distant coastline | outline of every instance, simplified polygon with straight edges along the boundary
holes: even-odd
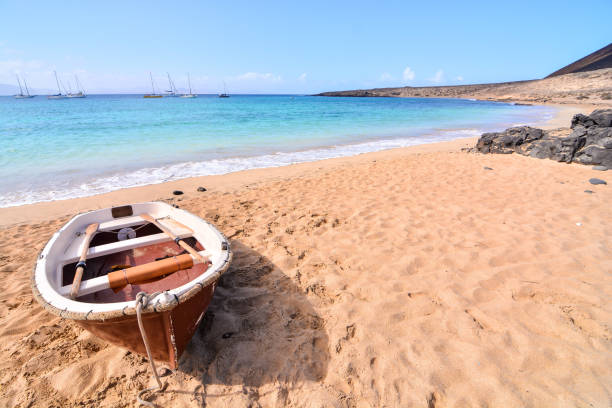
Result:
[[[341,97],[393,97],[416,98],[420,97],[433,98],[469,98],[481,100],[530,104],[589,104],[601,106],[612,106],[612,67],[593,71],[573,73],[535,80],[482,84],[448,86],[380,88],[325,92],[317,94],[316,96]]]

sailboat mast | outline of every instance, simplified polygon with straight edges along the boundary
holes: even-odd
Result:
[[[60,79],[59,83],[60,81],[60,84],[64,91],[64,94],[67,94],[68,92],[65,85],[64,84]],[[60,92],[61,94],[61,89]]]
[[[60,95],[61,94],[61,90],[59,81],[57,75],[57,73],[58,72],[54,71],[56,82],[58,87],[58,91]]]
[[[153,80],[151,71],[150,73],[151,84],[152,86],[153,95],[155,95],[155,89]]]
[[[168,80],[169,82],[170,92],[174,92],[172,84],[172,81],[168,72],[167,73]]]
[[[23,95],[23,92],[19,77],[20,76],[16,75],[20,90],[20,94],[18,95]]]
[[[29,90],[27,86],[27,84],[25,78],[24,79],[24,86],[28,97],[29,96],[30,96]]]
[[[188,79],[189,93],[191,96],[192,92],[190,80],[190,75],[188,72]]]

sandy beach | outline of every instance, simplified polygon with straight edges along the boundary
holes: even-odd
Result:
[[[151,399],[160,406],[257,407],[349,407],[394,406],[437,407],[499,406],[609,407],[612,403],[612,253],[611,172],[598,172],[589,167],[513,155],[482,155],[461,150],[475,145],[474,138],[301,164],[184,180],[117,191],[98,196],[0,209],[0,406],[63,406],[136,407],[136,392],[152,384],[147,360],[108,343],[43,310],[32,298],[29,279],[37,254],[55,231],[77,212],[134,202],[163,199],[214,223],[231,241],[235,260],[220,281],[209,310],[174,373],[163,369],[167,390]],[[545,127],[567,127],[573,113],[590,113],[592,106],[561,106],[558,116]],[[590,177],[604,178],[610,185],[589,185]],[[186,194],[173,197],[172,190],[182,190]]]

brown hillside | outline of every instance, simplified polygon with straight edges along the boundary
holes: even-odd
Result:
[[[546,77],[547,78],[565,74],[590,71],[607,68],[612,68],[612,42],[610,44],[590,54],[585,57],[554,72]]]

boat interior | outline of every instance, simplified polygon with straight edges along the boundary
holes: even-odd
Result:
[[[98,230],[90,242],[87,254],[86,268],[83,274],[82,282],[103,276],[109,273],[183,254],[188,253],[156,226],[144,220],[139,216],[132,215],[118,218],[99,224]],[[142,291],[149,293],[173,289],[185,284],[206,272],[210,264],[200,263],[190,268],[169,274],[148,282],[128,285],[119,290],[107,289],[79,296],[74,300],[90,303],[106,303],[130,301],[135,299],[137,294]],[[74,238],[64,252],[63,260],[58,265],[59,285],[65,293],[72,285],[85,235],[81,233]],[[203,247],[194,236],[194,232],[188,227],[170,218],[160,218],[158,222],[197,251],[204,251]]]

